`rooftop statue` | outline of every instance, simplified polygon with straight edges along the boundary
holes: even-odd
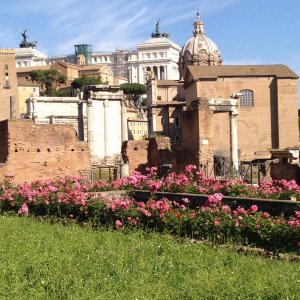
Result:
[[[160,33],[160,20],[156,21],[155,22],[155,32],[151,34],[153,35],[151,35],[153,39],[154,38],[166,37],[166,38],[170,36],[170,33],[164,32],[165,33]]]
[[[23,37],[23,41],[21,42],[27,42],[27,37],[26,33],[27,29],[25,29],[23,33],[22,31],[21,34]]]
[[[27,33],[26,35],[27,30],[26,28],[21,34],[23,38],[23,39],[20,44],[19,43],[20,48],[35,48],[37,44],[37,41],[28,42],[27,40],[28,36]]]

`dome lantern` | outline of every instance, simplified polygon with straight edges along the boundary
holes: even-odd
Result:
[[[180,78],[183,78],[186,69],[188,65],[218,65],[222,64],[222,61],[219,49],[213,41],[206,36],[204,28],[204,23],[200,19],[198,11],[197,16],[195,21],[193,24],[194,26],[193,35],[184,45],[180,53],[179,62],[179,66]]]

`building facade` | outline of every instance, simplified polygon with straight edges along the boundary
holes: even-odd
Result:
[[[53,64],[59,61],[75,64],[95,65],[104,64],[111,68],[114,76],[124,78],[130,83],[139,83],[143,84],[146,82],[145,73],[152,70],[158,79],[162,79],[174,80],[179,79],[178,59],[181,47],[169,39],[169,34],[165,33],[160,33],[158,25],[156,27],[155,33],[152,33],[151,38],[137,45],[137,49],[133,50],[123,49],[119,48],[114,51],[109,52],[93,51],[91,49],[91,45],[75,45],[75,54],[62,56],[50,57],[48,59],[48,64]]]
[[[0,49],[0,97],[1,101],[0,120],[15,118],[19,118],[19,107],[17,102],[18,98],[17,79],[16,75],[15,58],[15,49]]]
[[[200,167],[208,163],[212,165],[216,160],[221,158],[235,163],[236,167],[238,161],[248,161],[255,158],[255,153],[275,149],[285,149],[299,146],[298,113],[298,78],[297,74],[284,65],[222,65],[221,55],[215,43],[207,37],[204,30],[203,23],[197,15],[192,36],[183,47],[179,59],[180,76],[182,80],[170,82],[159,80],[150,71],[147,84],[149,128],[149,132],[169,136],[172,140],[177,142],[177,165],[195,164]],[[176,134],[175,123],[178,127]]]

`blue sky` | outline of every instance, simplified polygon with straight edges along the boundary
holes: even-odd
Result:
[[[26,29],[30,40],[37,40],[39,50],[50,56],[74,53],[74,44],[88,43],[92,45],[93,50],[104,51],[114,50],[119,47],[134,49],[137,44],[147,39],[154,30],[154,24],[155,20],[161,19],[161,31],[171,33],[171,39],[181,46],[192,35],[193,23],[197,9],[199,8],[200,16],[204,22],[206,33],[218,46],[225,64],[286,64],[300,75],[300,0],[294,0],[164,0],[114,0],[108,1],[98,0],[4,0],[1,2],[0,21],[0,47],[16,48],[21,40],[20,32]]]

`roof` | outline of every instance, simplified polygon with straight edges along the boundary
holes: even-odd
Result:
[[[182,85],[182,82],[179,82],[179,80],[157,80],[157,85],[160,86],[175,86]]]
[[[192,76],[195,80],[200,79],[216,79],[219,77],[256,77],[263,76],[261,77],[270,76],[274,76],[280,78],[291,78],[298,79],[298,75],[290,69],[285,65],[277,64],[279,65],[229,65],[207,66],[188,66],[188,69]]]

